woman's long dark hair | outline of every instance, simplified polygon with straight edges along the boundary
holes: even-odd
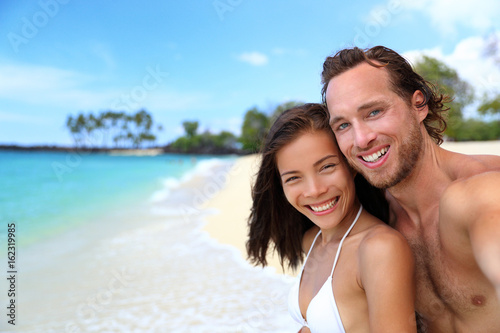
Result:
[[[253,264],[267,266],[266,256],[270,243],[274,244],[274,249],[279,255],[281,266],[287,261],[289,267],[296,268],[303,259],[302,240],[304,233],[315,224],[295,209],[287,200],[283,191],[276,161],[276,154],[283,147],[291,142],[303,133],[323,131],[331,135],[332,140],[336,141],[329,125],[329,113],[323,105],[310,103],[299,106],[286,110],[276,119],[263,143],[261,164],[252,191],[253,204],[248,222],[249,228],[249,238],[246,245],[249,258]],[[357,195],[362,205],[371,213],[384,221],[388,219],[388,206],[382,191],[371,186],[359,173],[355,179]]]

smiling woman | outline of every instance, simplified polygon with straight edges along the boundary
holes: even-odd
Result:
[[[266,254],[269,246],[274,245],[283,266],[286,261],[289,266],[295,267],[307,252],[302,270],[290,292],[288,301],[289,311],[294,320],[303,326],[300,332],[341,332],[352,331],[415,332],[413,262],[409,246],[400,234],[382,222],[379,218],[385,219],[387,204],[380,198],[381,193],[362,182],[355,182],[356,172],[351,169],[339,149],[329,125],[328,111],[321,104],[306,104],[284,111],[272,126],[264,144],[262,161],[253,190],[253,206],[249,221],[250,231],[246,249],[254,263],[266,265]],[[356,195],[357,189],[362,197]]]

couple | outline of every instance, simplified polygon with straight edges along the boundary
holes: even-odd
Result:
[[[399,54],[387,48],[379,46],[365,51],[357,48],[343,50],[325,60],[322,73],[324,105],[308,104],[285,111],[273,125],[264,143],[262,161],[253,190],[253,203],[247,247],[251,259],[265,266],[268,247],[273,245],[282,260],[294,267],[307,255],[296,285],[290,290],[289,313],[304,326],[303,332],[416,332],[417,326],[424,332],[500,332],[500,156],[471,156],[454,153],[440,148],[444,127],[445,97],[419,76]],[[388,203],[388,211],[376,190],[364,182],[364,178],[371,184],[382,190]]]

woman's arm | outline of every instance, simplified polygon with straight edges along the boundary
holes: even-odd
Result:
[[[414,259],[410,248],[405,238],[395,230],[384,227],[373,231],[361,242],[359,255],[360,265],[360,283],[366,294],[368,306],[370,332],[392,333],[417,332],[414,306],[415,296]]]

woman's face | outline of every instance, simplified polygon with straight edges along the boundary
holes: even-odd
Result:
[[[300,135],[293,141],[281,148],[276,155],[277,165],[285,195],[292,206],[307,217],[314,223],[322,229],[329,229],[336,226],[349,215],[352,214],[356,195],[353,177],[353,173],[346,163],[331,135],[323,131],[318,131],[313,133],[307,132]]]

